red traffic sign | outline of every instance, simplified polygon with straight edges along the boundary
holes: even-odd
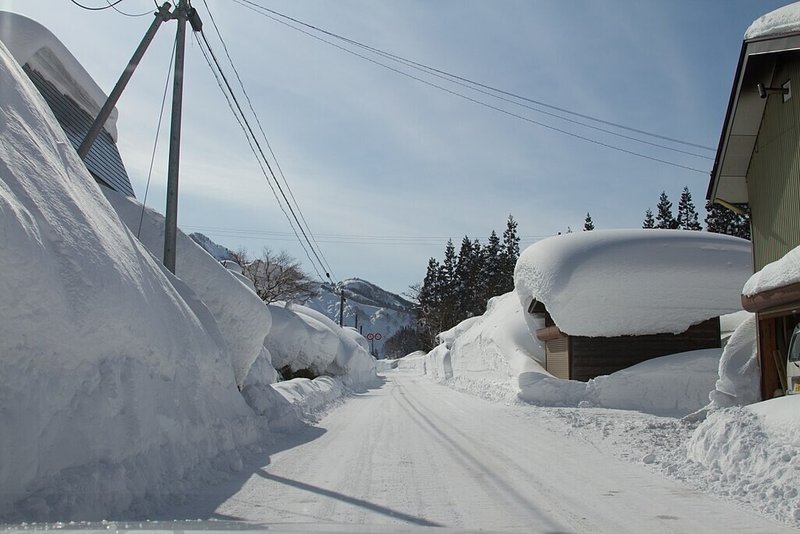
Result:
[[[367,334],[366,339],[370,341],[374,341],[372,340],[378,341],[382,339],[382,335],[379,333],[371,333],[371,332]]]

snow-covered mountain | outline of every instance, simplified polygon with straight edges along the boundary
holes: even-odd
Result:
[[[202,233],[197,232],[189,234],[192,239],[210,254],[219,261],[229,260],[234,261],[234,255],[232,251],[225,247],[216,243]]]
[[[416,318],[411,302],[372,283],[358,278],[350,278],[341,282],[346,301],[344,306],[343,321],[344,326],[354,327],[366,337],[373,333],[370,349],[380,358],[384,353],[383,349],[385,341],[403,327],[415,325]],[[339,289],[331,284],[321,284],[319,296],[305,303],[305,305],[322,313],[338,323],[340,303]]]
[[[358,278],[351,278],[340,282],[346,299],[343,317],[344,326],[353,327],[366,337],[373,333],[369,349],[379,358],[383,357],[385,341],[404,326],[414,326],[416,321],[412,303],[398,295],[387,291],[372,283]],[[338,324],[339,319],[340,293],[338,287],[328,283],[320,283],[319,288],[319,296],[307,302],[300,303],[325,315]],[[227,248],[216,243],[202,233],[191,233],[190,237],[219,261],[233,260],[233,253]]]

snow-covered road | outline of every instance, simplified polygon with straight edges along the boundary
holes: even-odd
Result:
[[[194,503],[189,515],[272,524],[288,523],[443,526],[467,529],[590,532],[685,532],[716,531],[778,532],[789,529],[666,479],[640,465],[613,458],[581,440],[572,439],[537,426],[535,411],[491,403],[437,384],[407,371],[389,371],[384,386],[347,400],[318,423],[271,450],[267,465],[246,471],[239,480]]]

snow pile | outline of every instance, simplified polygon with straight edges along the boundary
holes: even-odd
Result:
[[[124,514],[142,517],[188,489],[193,479],[212,480],[216,473],[242,467],[241,450],[260,439],[263,425],[252,413],[237,390],[228,350],[213,316],[188,286],[164,271],[121,222],[78,157],[45,103],[4,46],[0,46],[0,125],[0,317],[0,489],[0,517],[7,519],[95,519]]]
[[[593,337],[683,332],[693,325],[713,317],[741,310],[740,289],[751,273],[751,247],[749,241],[720,234],[674,230],[639,229],[581,232],[552,237],[533,244],[522,253],[515,270],[515,287],[523,309],[527,310],[533,299],[543,303],[561,331],[568,334]]]
[[[191,287],[213,314],[230,354],[237,384],[242,387],[251,365],[263,350],[265,338],[270,331],[271,317],[268,309],[260,298],[191,238],[178,230],[176,246],[176,275]],[[164,216],[143,206],[135,200],[103,187],[104,194],[125,223],[158,261],[162,261],[164,242]]]
[[[273,320],[272,331],[265,343],[271,354],[273,365],[278,369],[288,368],[293,372],[308,370],[317,375],[340,376],[346,386],[356,389],[360,389],[374,383],[377,377],[375,369],[375,360],[356,339],[357,334],[351,330],[343,329],[322,314],[304,306],[295,304],[271,304],[270,308]]]
[[[748,40],[792,33],[800,31],[800,2],[787,5],[761,16],[752,23],[745,32],[744,39]]]
[[[728,341],[724,349],[719,365],[718,379],[713,390],[709,396],[712,408],[722,408],[736,405],[741,406],[757,402],[760,398],[760,373],[756,349],[756,323],[754,315],[749,314],[749,318],[740,324]]]
[[[19,65],[27,64],[55,86],[60,92],[68,96],[92,117],[96,117],[107,98],[105,94],[74,56],[69,51],[50,31],[35,21],[15,13],[0,11],[0,28],[2,28],[2,41]],[[117,131],[116,124],[118,113],[115,108],[103,127],[117,142]]]
[[[298,378],[277,383],[273,387],[278,394],[290,404],[305,415],[306,417],[313,416],[322,409],[328,406],[334,401],[341,397],[344,393],[341,381],[329,376],[322,376],[314,379]]]
[[[800,396],[787,396],[751,405],[743,408],[737,407],[712,412],[696,430],[687,445],[688,459],[698,463],[707,469],[712,491],[717,494],[730,495],[751,504],[761,512],[800,525],[800,494],[798,488],[798,473],[800,469],[800,440],[796,431],[800,426]]]
[[[766,291],[783,287],[800,282],[800,246],[793,249],[780,259],[768,264],[749,278],[742,289],[742,294],[749,297]]]

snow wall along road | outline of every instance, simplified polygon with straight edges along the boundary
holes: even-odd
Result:
[[[255,417],[237,390],[229,352],[211,313],[187,286],[165,271],[123,224],[83,165],[44,101],[2,44],[0,48],[0,220],[0,429],[0,519],[99,519],[126,514],[142,517],[184,492],[194,475],[213,480],[214,468],[224,472],[241,466],[240,450],[262,437],[264,419]]]

